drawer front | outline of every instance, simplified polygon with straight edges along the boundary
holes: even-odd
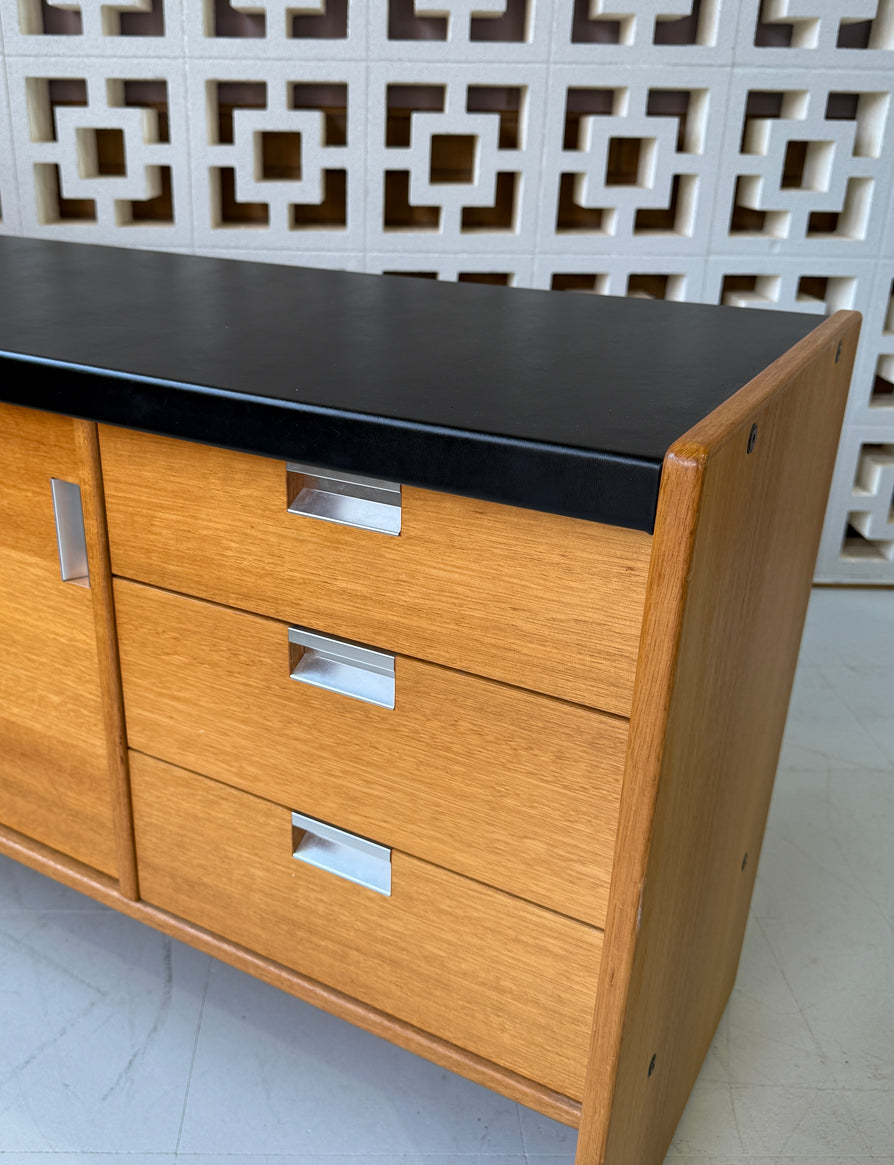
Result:
[[[81,474],[72,419],[0,404],[0,441],[3,451],[3,471],[0,475],[0,823],[112,876],[116,875],[116,852],[93,607],[93,593],[88,587],[61,578],[51,479],[79,485]]]
[[[102,428],[101,436],[113,573],[311,627],[327,627],[332,634],[366,643],[389,643],[394,651],[629,716],[651,538],[643,533],[423,490],[403,488],[400,535],[354,528],[288,511],[289,493],[285,463],[120,429]]]
[[[390,897],[294,859],[290,810],[136,753],[132,755],[133,796],[140,886],[143,899],[436,1035],[578,1100],[581,1096],[601,950],[602,932],[395,851],[392,855]]]
[[[395,847],[596,925],[604,922],[617,818],[628,722],[578,706],[405,657],[395,659],[394,708],[381,707],[290,679],[288,626],[277,622],[119,579],[115,591],[129,743],[132,747],[368,836],[386,836]]]

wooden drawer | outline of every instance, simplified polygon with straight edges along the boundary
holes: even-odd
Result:
[[[329,632],[358,642],[389,644],[394,651],[629,716],[651,541],[645,533],[413,488],[403,488],[401,530],[397,537],[289,513],[286,463],[120,429],[102,428],[101,443],[114,573]]]
[[[602,941],[602,932],[395,851],[392,855],[392,892],[390,898],[293,859],[293,833],[288,809],[134,752],[132,759],[134,810],[141,895],[150,902],[568,1096],[581,1098]]]
[[[119,579],[114,584],[129,741],[133,748],[224,781],[501,888],[596,925],[604,923],[628,722],[581,707],[401,656],[395,662],[395,708],[384,708],[291,680],[287,625]]]

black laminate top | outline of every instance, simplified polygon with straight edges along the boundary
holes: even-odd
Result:
[[[815,319],[794,314],[440,282],[6,237],[0,239],[0,400],[138,429],[633,528],[652,530],[662,459],[675,440],[812,329]]]

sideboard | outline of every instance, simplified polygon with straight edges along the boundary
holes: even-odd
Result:
[[[464,285],[6,238],[0,246],[0,852],[448,1068],[580,1129],[578,1165],[657,1165],[663,1158],[733,984],[758,860],[859,326],[852,311],[829,318]]]

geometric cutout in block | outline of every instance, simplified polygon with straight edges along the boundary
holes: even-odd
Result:
[[[520,175],[514,172],[497,172],[495,176],[493,205],[463,207],[461,219],[461,230],[466,233],[481,231],[497,232],[514,231],[516,227],[520,181]]]
[[[33,164],[38,220],[41,224],[94,222],[107,228],[174,223],[173,186],[170,162],[167,82],[163,80],[106,78],[105,84],[88,87],[86,79],[28,77],[25,85],[32,141],[39,144]]]
[[[207,108],[210,207],[213,228],[252,227],[293,231],[324,230],[345,231],[347,224],[347,173],[344,162],[347,139],[347,84],[335,82],[275,84],[249,80],[208,80],[205,85]]]
[[[629,298],[682,300],[686,297],[686,275],[657,272],[634,272],[625,274],[622,293]],[[550,280],[550,290],[579,292],[604,295],[611,294],[611,276],[607,273],[592,273],[554,272]]]
[[[84,35],[89,38],[105,36],[161,37],[165,35],[163,0],[115,0],[111,3],[98,0],[18,0],[19,30],[25,35],[76,36]]]
[[[604,182],[606,186],[647,186],[651,184],[654,166],[655,141],[640,138],[620,137],[609,138]]]
[[[510,286],[513,281],[513,277],[511,273],[505,272],[459,272],[457,276],[457,281],[463,283],[473,283],[494,286]]]
[[[43,225],[58,223],[96,223],[96,205],[94,200],[85,198],[72,199],[63,197],[58,163],[34,163],[34,174],[36,205],[38,221]]]
[[[716,43],[719,16],[720,0],[611,0],[574,0],[571,35],[572,43],[596,43],[620,45],[712,45]]]
[[[553,273],[550,284],[551,290],[580,292],[592,294],[607,294],[609,285],[609,274],[559,273]]]
[[[382,274],[389,276],[398,276],[406,278],[411,278],[436,280],[440,277],[436,271],[420,271],[398,270],[383,270]]]
[[[347,171],[343,169],[326,169],[321,172],[321,196],[319,202],[293,203],[290,207],[289,227],[293,230],[318,230],[345,229],[347,225]]]
[[[33,142],[58,142],[57,110],[67,106],[87,107],[87,82],[81,78],[28,78],[26,82],[26,99],[28,107],[30,136]]]
[[[203,2],[204,30],[207,37],[262,39],[345,39],[348,34],[348,0],[247,0],[190,0],[191,3]]]
[[[719,302],[725,306],[741,307],[756,306],[778,306],[778,298],[781,281],[779,277],[767,275],[737,275],[724,275]]]
[[[838,310],[853,308],[857,292],[857,279],[852,276],[827,276],[820,274],[807,274],[783,279],[781,275],[770,272],[751,274],[738,271],[723,275],[719,301],[724,306],[771,308],[786,310],[801,310],[823,315],[828,315]]]
[[[694,231],[699,180],[694,159],[703,153],[708,91],[692,89],[567,89],[556,221],[557,233],[576,231],[609,235],[691,236]],[[641,113],[631,108],[638,103]]]
[[[218,167],[211,170],[212,223],[216,227],[224,227],[269,226],[269,208],[266,202],[240,202],[236,194],[236,177],[234,167]]]
[[[473,283],[492,286],[509,286],[513,284],[515,276],[511,273],[507,272],[474,271],[476,272],[457,272],[456,281],[463,283]],[[421,279],[436,280],[444,278],[438,271],[388,270],[383,270],[382,274]]]
[[[761,0],[754,35],[754,45],[765,48],[830,49],[874,49],[889,50],[894,48],[894,25],[891,0],[779,0]]]
[[[386,170],[384,174],[384,208],[383,227],[389,231],[409,230],[416,231],[438,231],[440,226],[440,208],[436,206],[413,205],[410,201],[410,175],[408,171],[398,171]]]
[[[624,96],[624,90],[569,88],[567,92],[563,138],[563,150],[586,150],[586,119],[595,116],[611,116],[618,112]]]
[[[878,358],[870,400],[870,407],[874,408],[889,409],[894,408],[894,355],[882,354]]]
[[[209,142],[213,145],[232,145],[234,141],[234,112],[238,109],[267,109],[267,88],[265,82],[221,81],[208,83],[206,88],[210,119],[209,126],[212,131],[209,135]]]
[[[388,0],[388,14],[387,35],[389,40],[404,41],[450,41],[454,44],[481,41],[489,42],[520,43],[527,41],[530,35],[529,9],[534,0]]]
[[[469,114],[480,113],[494,114],[499,118],[498,125],[497,148],[501,150],[521,148],[521,121],[523,114],[524,92],[519,86],[470,85],[467,88],[465,109]]]
[[[434,184],[458,182],[467,184],[474,181],[477,139],[474,135],[434,134],[431,140],[431,153],[430,182]]]
[[[681,275],[637,273],[630,273],[627,281],[626,296],[634,298],[678,300],[684,299],[685,283],[685,277]]]
[[[387,86],[386,99],[386,128],[385,145],[389,148],[409,148],[411,144],[411,135],[412,113],[422,111],[443,111],[445,106],[445,86],[392,84]]]
[[[260,173],[255,176],[258,181],[287,179],[301,181],[301,133],[285,131],[261,131],[260,136]]]
[[[856,281],[853,277],[806,275],[799,277],[796,295],[797,302],[822,311],[826,316],[838,310],[852,308],[856,291]]]
[[[384,202],[382,228],[387,231],[449,231],[457,233],[516,232],[522,175],[504,165],[521,146],[520,137],[523,121],[524,90],[518,86],[460,85],[451,90],[449,105],[446,85],[389,84],[386,89],[385,147],[388,166],[384,173]]]
[[[889,119],[890,94],[883,92],[831,92],[825,97],[805,89],[785,91],[750,90],[745,103],[737,178],[730,217],[730,232],[780,239],[799,238],[865,239],[875,186],[873,161],[881,156]]]
[[[866,444],[861,450],[848,520],[849,528],[841,554],[848,558],[873,558],[894,561],[894,445]]]
[[[877,359],[874,378],[869,402],[870,408],[890,410],[894,407],[894,280],[887,288],[887,302],[885,306],[885,314],[881,329],[882,347]]]

